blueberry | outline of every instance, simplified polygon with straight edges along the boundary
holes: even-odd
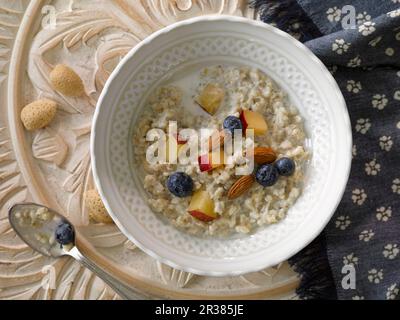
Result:
[[[169,191],[173,194],[178,197],[185,197],[191,195],[193,190],[193,181],[191,177],[185,173],[183,172],[175,172],[168,177],[166,184]]]
[[[289,158],[285,157],[279,159],[275,162],[275,166],[280,176],[290,176],[294,173],[295,169],[295,164],[293,160]]]
[[[260,184],[265,187],[274,185],[277,181],[279,176],[277,170],[274,165],[270,164],[264,164],[259,167],[256,172],[256,181]]]
[[[69,244],[74,242],[74,230],[71,224],[65,221],[62,221],[57,227],[55,232],[55,236],[56,240],[59,244],[64,245]]]
[[[242,130],[242,124],[239,118],[238,118],[234,116],[229,116],[224,120],[223,124],[223,128],[229,130],[233,135],[235,129],[239,129]]]

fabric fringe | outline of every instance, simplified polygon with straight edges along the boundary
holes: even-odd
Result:
[[[327,253],[325,236],[322,234],[317,238],[303,250],[291,258],[289,259],[289,263],[296,272],[300,274],[300,284],[296,291],[297,295],[302,299],[335,300],[337,299],[337,295],[333,277],[329,263]]]
[[[308,41],[322,35],[318,29],[300,6],[296,0],[250,0],[250,7],[254,8],[259,13],[261,21],[275,25],[280,29],[287,32],[302,42]]]

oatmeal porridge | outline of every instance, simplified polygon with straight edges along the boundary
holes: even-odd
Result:
[[[133,144],[135,167],[142,168],[141,182],[148,195],[148,203],[152,209],[165,217],[175,226],[191,234],[206,236],[223,236],[252,233],[256,228],[279,222],[283,219],[301,193],[305,167],[309,154],[305,146],[306,134],[303,125],[303,120],[296,107],[291,104],[287,96],[269,77],[259,70],[253,68],[234,66],[214,66],[197,70],[197,83],[193,88],[186,90],[175,84],[163,85],[156,89],[146,103],[133,137]],[[198,160],[187,163],[149,163],[146,154],[149,146],[155,142],[148,141],[147,133],[151,129],[160,129],[168,133],[169,121],[176,121],[179,128],[191,128],[197,130],[208,128],[210,133],[206,140],[210,147],[206,154],[199,154]],[[243,148],[239,152],[225,153],[223,147],[230,135],[239,132]],[[204,143],[187,138],[181,138],[180,133],[176,136],[176,145],[178,154],[187,151],[193,143]],[[254,170],[245,175],[237,175],[237,169],[249,165],[248,150],[253,150],[254,162]],[[224,161],[216,162],[210,157],[219,152]],[[195,111],[187,109],[187,101],[194,101]]]

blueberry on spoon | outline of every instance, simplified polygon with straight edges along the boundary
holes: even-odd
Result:
[[[75,236],[74,227],[67,219],[57,212],[47,207],[33,203],[16,203],[9,209],[8,216],[10,224],[20,238],[34,250],[48,257],[59,258],[65,256],[73,257],[85,267],[92,271],[124,299],[137,299],[138,295],[134,290],[117,279],[110,273],[86,257],[78,248],[75,244]]]
[[[58,243],[62,245],[66,245],[74,242],[75,236],[73,227],[67,222],[66,221],[62,221],[57,227],[55,231],[55,238]]]

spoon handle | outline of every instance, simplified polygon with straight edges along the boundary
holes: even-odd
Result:
[[[67,252],[68,255],[74,258],[84,266],[93,272],[115,291],[121,298],[128,300],[139,300],[145,298],[142,294],[135,291],[129,287],[123,284],[110,274],[98,266],[80,252],[76,246]]]

